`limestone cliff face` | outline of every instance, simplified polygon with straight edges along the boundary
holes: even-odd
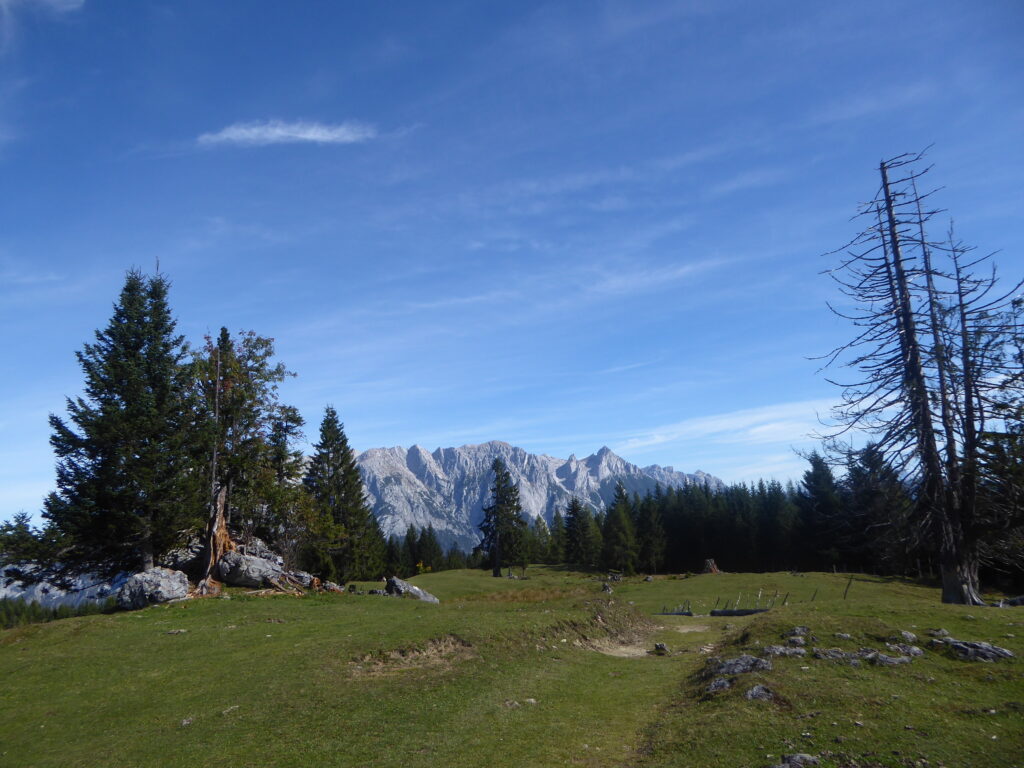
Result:
[[[489,501],[492,462],[499,457],[504,461],[519,489],[524,515],[530,519],[540,516],[549,523],[556,509],[563,509],[574,494],[596,510],[603,510],[613,496],[616,483],[620,481],[629,492],[644,493],[658,485],[679,487],[696,483],[719,487],[722,481],[702,472],[687,474],[655,465],[641,468],[624,460],[606,447],[582,460],[572,456],[566,459],[534,454],[500,441],[440,449],[430,452],[420,446],[369,449],[357,457],[369,497],[385,535],[403,535],[410,524],[420,528],[432,524],[444,547],[454,543],[467,550],[478,542],[483,508]]]

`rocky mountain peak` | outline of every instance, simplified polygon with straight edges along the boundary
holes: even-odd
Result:
[[[432,524],[444,547],[454,543],[467,550],[479,542],[479,526],[493,481],[491,466],[495,458],[502,458],[518,487],[525,518],[540,517],[549,523],[556,509],[563,510],[574,495],[597,511],[603,511],[614,496],[615,485],[621,482],[630,493],[644,493],[658,485],[679,487],[696,483],[720,486],[722,481],[703,473],[690,475],[655,465],[641,468],[622,459],[606,446],[580,461],[574,454],[565,460],[541,454],[533,454],[501,440],[428,452],[423,446],[368,449],[357,457],[369,499],[385,534],[402,536],[411,524],[419,528]]]

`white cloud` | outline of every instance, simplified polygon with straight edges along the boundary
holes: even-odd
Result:
[[[80,9],[84,4],[85,0],[0,0],[0,15],[5,15],[12,12],[18,7],[35,8],[39,8],[58,13],[70,12]]]
[[[787,172],[780,168],[761,168],[743,172],[737,175],[711,186],[708,192],[709,197],[715,198],[729,195],[734,193],[776,185],[787,178]]]
[[[35,10],[39,9],[53,13],[60,14],[76,11],[84,5],[85,0],[0,0],[0,53],[7,53],[15,43],[16,35],[16,13],[22,9]]]
[[[278,120],[266,120],[234,123],[215,133],[206,133],[199,136],[197,142],[201,145],[218,145],[263,146],[287,143],[344,144],[358,143],[370,140],[378,136],[375,126],[355,121],[347,121],[336,124],[327,124],[309,121],[299,121],[289,122]]]
[[[827,415],[835,402],[828,400],[811,400],[777,404],[687,420],[651,428],[627,438],[616,449],[626,453],[655,446],[698,440],[720,444],[765,445],[805,442],[816,429],[820,429],[818,417]]]
[[[629,272],[621,271],[606,274],[584,286],[587,294],[629,296],[663,289],[678,281],[718,268],[727,262],[723,259],[707,259],[678,266],[645,269],[638,267]]]
[[[810,116],[809,123],[813,126],[851,121],[899,110],[915,107],[935,97],[939,91],[932,82],[921,82],[898,85],[858,95],[846,95],[843,99],[832,102]]]

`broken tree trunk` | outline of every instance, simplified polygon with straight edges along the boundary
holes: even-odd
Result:
[[[716,564],[714,559],[706,559],[703,572],[706,573],[715,574],[720,573],[719,569]]]
[[[222,486],[218,491],[213,502],[204,542],[204,560],[203,575],[196,589],[196,593],[200,595],[208,595],[220,593],[220,585],[215,576],[217,564],[224,553],[235,549],[235,544],[232,540],[228,531],[225,512],[227,492],[227,488]]]

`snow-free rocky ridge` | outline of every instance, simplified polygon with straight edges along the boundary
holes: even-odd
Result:
[[[660,484],[664,488],[697,484],[720,488],[723,481],[700,471],[689,474],[656,465],[641,467],[624,460],[606,447],[587,457],[562,459],[529,452],[498,440],[481,444],[439,449],[430,452],[419,445],[364,450],[357,458],[369,498],[385,536],[402,536],[410,525],[422,528],[432,524],[443,547],[454,543],[467,550],[480,541],[479,527],[493,480],[491,467],[495,458],[502,458],[519,490],[524,515],[529,521],[539,516],[549,523],[556,509],[563,510],[573,495],[597,511],[604,511],[612,499],[617,481],[629,492],[643,494]]]

